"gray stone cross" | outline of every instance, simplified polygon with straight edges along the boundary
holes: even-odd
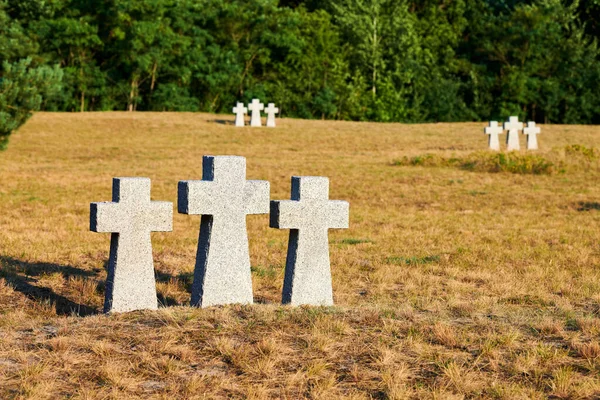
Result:
[[[328,239],[328,229],[335,228],[348,228],[349,222],[349,203],[345,201],[329,201],[329,180],[325,177],[292,177],[291,201],[271,201],[270,227],[281,229],[290,229],[288,249],[282,299],[283,304],[302,305],[333,305],[333,301]]]
[[[541,133],[541,128],[537,127],[535,122],[530,121],[524,129],[523,133],[527,136],[527,150],[538,150],[537,135]]]
[[[253,99],[251,104],[248,105],[248,108],[251,112],[251,127],[258,127],[262,126],[260,112],[262,110],[264,110],[264,104],[262,103],[257,99]]]
[[[227,156],[203,156],[203,180],[180,181],[178,188],[178,212],[185,214],[202,214],[191,301],[192,306],[207,307],[217,305],[238,303],[245,304],[253,303],[252,285],[246,221],[246,214],[265,214],[269,212],[269,204],[270,190],[268,181],[246,181],[246,161],[245,157]]]
[[[239,102],[238,102],[236,107],[234,107],[232,111],[236,114],[235,126],[238,127],[243,127],[245,126],[245,122],[244,118],[246,113],[247,114],[248,110],[244,105],[243,103]]]
[[[484,133],[489,136],[488,146],[490,150],[499,151],[500,149],[500,145],[498,136],[504,132],[501,126],[498,126],[498,121],[490,121],[489,126],[484,129]]]
[[[507,151],[518,150],[520,149],[519,136],[518,137],[519,131],[523,129],[523,123],[518,121],[518,117],[514,116],[511,116],[508,121],[504,123],[504,129],[508,131],[507,136]]]
[[[151,181],[147,178],[113,178],[112,202],[90,203],[90,230],[96,232],[111,232],[111,241],[104,309],[105,312],[124,312],[143,309],[157,309],[158,304],[157,299],[150,232],[155,231],[172,231],[173,208],[172,203],[150,201]]]
[[[276,126],[275,119],[275,114],[279,114],[279,108],[275,107],[274,103],[269,103],[267,108],[264,110],[267,114],[267,119],[266,126],[269,127],[274,127]]]

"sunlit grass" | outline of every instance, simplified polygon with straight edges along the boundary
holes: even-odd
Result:
[[[417,125],[281,120],[277,129],[238,129],[220,122],[224,117],[206,114],[115,113],[51,114],[37,114],[12,138],[8,151],[0,154],[0,398],[307,398],[547,398],[595,398],[600,396],[600,317],[600,160],[600,127],[542,126],[539,153],[488,153],[482,123]],[[101,316],[110,235],[89,232],[89,202],[110,200],[112,176],[144,176],[152,178],[152,199],[176,202],[177,181],[201,178],[201,156],[207,154],[231,154],[247,156],[248,179],[269,179],[273,199],[289,199],[291,175],[321,175],[330,177],[330,198],[350,201],[350,229],[330,232],[335,308],[292,308],[279,306],[289,232],[269,229],[267,215],[247,217],[256,305],[199,310],[188,308],[200,218],[175,213],[173,232],[152,234],[160,311]]]

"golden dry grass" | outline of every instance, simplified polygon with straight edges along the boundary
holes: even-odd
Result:
[[[277,129],[234,129],[233,118],[206,114],[116,113],[59,114],[39,113],[13,136],[9,149],[0,156],[0,398],[74,398],[97,399],[152,398],[246,398],[457,399],[600,398],[600,186],[600,161],[564,151],[566,145],[600,146],[600,128],[585,126],[542,126],[541,155],[563,166],[549,175],[473,172],[450,166],[397,166],[393,161],[431,153],[440,157],[463,157],[486,148],[481,123],[414,125],[281,120]],[[175,214],[173,233],[152,234],[159,296],[166,309],[112,316],[101,315],[109,235],[89,232],[89,202],[110,200],[112,176],[145,176],[153,179],[153,199],[176,202],[177,181],[201,177],[201,156],[207,154],[234,154],[248,157],[248,178],[270,180],[273,200],[289,198],[290,175],[322,175],[330,177],[331,197],[351,202],[351,228],[330,233],[335,308],[292,308],[279,306],[288,232],[268,228],[268,216],[248,216],[255,304],[202,310],[187,307],[200,217]]]

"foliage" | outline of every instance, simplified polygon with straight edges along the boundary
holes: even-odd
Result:
[[[30,56],[32,67],[59,65],[64,74],[63,88],[58,95],[42,103],[45,110],[74,111],[128,110],[229,112],[233,103],[256,97],[279,104],[281,115],[304,118],[413,122],[442,122],[504,119],[510,114],[533,121],[551,123],[600,123],[600,51],[597,47],[600,2],[571,0],[304,0],[148,0],[92,1],[73,0],[0,0],[0,62],[15,63]]]

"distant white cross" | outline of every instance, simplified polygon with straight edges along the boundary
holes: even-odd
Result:
[[[536,126],[535,122],[531,121],[530,121],[524,129],[523,133],[528,136],[527,137],[527,149],[530,150],[537,150],[538,148],[537,135],[540,134],[541,130],[540,128]]]
[[[518,150],[520,149],[519,138],[518,134],[520,130],[523,130],[523,123],[518,121],[518,116],[511,116],[508,121],[504,123],[504,129],[508,131],[507,136],[507,151]]]
[[[228,304],[253,304],[253,298],[246,218],[247,214],[265,214],[269,212],[270,185],[268,181],[246,180],[246,161],[245,157],[227,156],[204,156],[202,161],[203,173],[203,180],[180,181],[178,187],[178,207],[179,213],[194,215],[202,214],[191,300],[193,306],[205,307]]]
[[[90,203],[90,230],[96,232],[112,232],[106,289],[104,312],[124,312],[143,309],[157,309],[157,299],[150,232],[155,231],[172,231],[173,203],[150,201],[151,180],[147,178],[113,178],[112,202]]]
[[[236,107],[233,108],[233,113],[237,114],[236,115],[235,126],[238,127],[242,127],[246,124],[244,119],[246,113],[247,115],[248,111],[249,110],[245,107],[243,103],[239,102],[238,102]]]
[[[253,127],[259,127],[262,125],[261,122],[261,118],[260,111],[265,109],[264,108],[264,104],[262,103],[257,99],[253,99],[251,104],[248,105],[248,108],[251,112],[251,124],[249,124]]]
[[[266,107],[265,111],[267,114],[267,119],[266,126],[269,127],[274,127],[276,126],[275,121],[275,114],[279,114],[279,108],[275,107],[274,103],[269,103],[267,109]]]
[[[290,229],[288,249],[282,297],[283,304],[302,305],[333,305],[333,301],[328,239],[328,229],[335,228],[348,228],[349,220],[349,203],[345,201],[335,201],[329,200],[329,180],[325,177],[292,177],[291,200],[271,201],[270,226],[279,229]]]
[[[500,145],[498,136],[504,132],[501,126],[498,126],[498,121],[490,121],[490,126],[485,128],[484,133],[489,135],[489,149],[497,151],[501,150],[500,149]]]

